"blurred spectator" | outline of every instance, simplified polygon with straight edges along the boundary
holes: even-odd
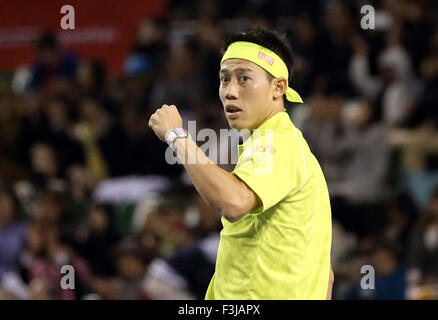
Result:
[[[433,194],[426,210],[420,217],[412,234],[411,240],[409,244],[409,251],[408,262],[409,270],[408,279],[411,292],[409,293],[411,298],[415,298],[421,294],[419,293],[412,292],[414,288],[417,288],[423,285],[438,285],[438,189],[436,189]],[[435,291],[432,295],[435,300],[438,296],[438,291]]]
[[[191,234],[198,239],[202,239],[208,236],[214,232],[219,232],[221,228],[220,216],[211,208],[207,204],[197,192],[194,192],[192,198],[193,196],[193,206],[186,211],[186,222],[191,228]]]
[[[30,87],[38,90],[44,86],[51,87],[56,81],[63,80],[73,80],[75,76],[78,63],[77,58],[70,54],[63,53],[58,43],[56,36],[50,33],[43,33],[39,38],[36,46],[37,52],[37,58],[32,68],[32,73]]]
[[[24,169],[17,160],[18,152],[16,144],[20,127],[20,118],[16,111],[21,101],[5,86],[0,84],[0,152],[2,156],[0,158],[0,180],[5,180],[5,183],[9,184],[15,180],[25,176]]]
[[[91,197],[95,187],[97,183],[96,179],[85,166],[75,165],[69,167],[67,174],[68,175],[69,191],[70,196],[68,202],[69,202],[68,206],[70,209],[73,216],[73,220],[77,226],[82,223],[86,220],[88,216],[88,212],[91,206],[92,201]]]
[[[342,96],[332,96],[316,96],[312,101],[312,113],[310,118],[303,129],[313,151],[319,159],[325,174],[332,201],[332,209],[333,217],[341,222],[346,230],[353,232],[360,237],[375,233],[383,226],[385,217],[382,203],[385,197],[386,189],[386,174],[389,151],[386,141],[386,130],[381,121],[381,112],[379,108],[366,103],[359,104],[353,117],[348,117],[346,122],[344,116],[352,106],[345,105]]]
[[[321,39],[322,43],[321,45],[323,61],[327,63],[321,63],[318,78],[323,79],[329,79],[333,83],[337,83],[338,90],[342,90],[344,96],[351,96],[352,92],[351,85],[348,76],[348,67],[345,62],[350,60],[354,50],[351,46],[351,40],[356,29],[353,20],[351,2],[347,1],[332,1],[326,3],[327,7],[324,13],[323,28],[321,29],[322,35]]]
[[[32,213],[35,221],[45,226],[57,229],[58,228],[67,228],[69,221],[72,218],[68,214],[67,208],[66,207],[67,203],[65,194],[55,191],[44,191],[38,194],[38,199],[36,200],[36,204]]]
[[[184,119],[184,115],[200,106],[200,93],[196,88],[200,88],[202,81],[199,74],[199,67],[196,47],[196,43],[185,39],[181,39],[173,44],[167,57],[166,62],[160,76],[154,84],[151,95],[150,106],[155,110],[165,104],[173,104],[177,105]],[[192,92],[188,96],[187,92]]]
[[[386,205],[386,220],[383,237],[389,242],[399,244],[400,246],[400,258],[405,264],[408,252],[408,244],[412,229],[412,226],[416,224],[418,217],[418,209],[412,197],[405,191],[399,191],[389,198]]]
[[[141,246],[134,240],[126,239],[119,243],[116,249],[116,260],[117,272],[120,279],[119,286],[120,284],[120,294],[122,299],[133,300],[145,299],[149,296],[143,292],[141,285],[141,280],[145,272],[145,263],[143,257],[143,252]]]
[[[92,279],[87,262],[76,254],[74,248],[74,241],[59,229],[53,226],[41,224],[37,222],[31,224],[28,229],[27,246],[20,259],[21,267],[21,274],[25,282],[29,284],[29,294],[32,300],[38,297],[42,299],[80,299],[83,295],[91,290]],[[74,289],[63,289],[60,284],[61,280],[64,275],[60,272],[63,265],[69,265],[73,267],[74,271]]]
[[[42,99],[41,94],[33,92],[28,92],[22,96],[17,111],[20,118],[17,141],[17,162],[24,166],[30,165],[29,150],[32,144],[37,141],[42,141],[48,134],[47,123],[47,119],[44,117],[42,109]]]
[[[76,80],[78,87],[78,96],[93,96],[101,99],[105,98],[104,95],[106,72],[104,66],[97,60],[93,60],[89,61],[85,60],[80,62],[76,72]]]
[[[343,173],[339,176],[338,181],[332,184],[333,195],[346,197],[351,201],[356,203],[365,202],[374,202],[382,200],[385,195],[385,176],[388,163],[388,146],[385,140],[387,132],[381,120],[381,110],[377,107],[371,105],[367,103],[358,104],[357,113],[353,119],[352,123],[347,123],[344,127],[344,138],[337,143],[338,152],[343,153],[347,156],[344,164]]]
[[[18,264],[18,258],[22,249],[24,240],[25,224],[19,220],[19,202],[13,193],[9,191],[0,190],[0,282],[3,276],[3,275],[10,271],[15,271]]]
[[[169,196],[169,199],[162,200],[160,204],[158,204],[157,209],[149,213],[145,222],[143,231],[151,234],[159,241],[159,253],[164,256],[167,256],[173,253],[178,248],[187,246],[193,243],[194,236],[185,222],[182,207],[184,206],[184,202],[176,197]]]
[[[197,59],[200,71],[199,72],[203,75],[201,85],[201,100],[211,100],[216,101],[215,97],[217,92],[218,84],[218,70],[217,65],[221,58],[220,52],[221,48],[221,42],[224,36],[223,31],[220,27],[219,21],[211,20],[200,18],[197,23],[197,29],[196,40],[198,44],[198,59]]]
[[[117,243],[119,241],[120,237],[116,228],[115,217],[113,210],[109,205],[98,204],[91,207],[87,225],[78,230],[77,234],[78,240],[79,252],[89,263],[93,273],[96,274],[106,276],[113,276],[115,273],[115,265],[113,248]]]
[[[119,97],[120,103],[123,103],[141,106],[141,107],[146,108],[150,98],[153,82],[156,78],[154,71],[155,66],[153,65],[153,61],[145,55],[141,53],[134,53],[128,56],[124,64],[124,70],[125,80],[122,85],[122,97]],[[163,71],[155,73],[159,74]]]
[[[412,112],[411,118],[407,122],[410,127],[429,124],[438,128],[438,107],[437,109],[438,101],[438,28],[437,26],[431,40],[430,51],[427,57],[423,60],[422,67],[422,71],[425,81],[425,86],[423,91],[418,100],[416,107]]]
[[[95,179],[99,181],[107,177],[108,173],[108,165],[104,158],[106,150],[105,149],[105,142],[110,143],[110,140],[117,135],[117,126],[111,116],[103,107],[100,101],[91,97],[84,97],[80,103],[80,119],[76,124],[74,131],[77,138],[80,142],[85,156],[85,163],[88,169]]]
[[[50,158],[50,164],[46,165],[52,167],[49,172],[39,172],[44,175],[49,174],[52,176],[63,176],[68,166],[77,163],[84,163],[84,158],[82,148],[73,133],[73,124],[71,114],[71,108],[68,107],[68,103],[65,99],[58,97],[52,97],[44,108],[39,107],[40,102],[38,97],[30,97],[30,99],[36,99],[30,102],[37,105],[26,115],[19,132],[20,153],[23,164],[30,163],[35,166],[43,160],[42,157]],[[39,167],[34,169],[41,171]],[[28,152],[32,149],[31,153]]]
[[[420,90],[420,85],[415,77],[413,72],[411,59],[399,40],[399,27],[395,27],[388,36],[386,49],[378,56],[379,73],[379,77],[372,77],[370,73],[367,44],[362,40],[356,40],[355,55],[352,57],[350,65],[350,76],[354,84],[360,93],[372,101],[377,107],[382,108],[383,118],[388,125],[393,126],[400,126],[406,121],[412,109]]]
[[[47,119],[48,133],[44,140],[46,142],[52,146],[58,157],[60,174],[65,174],[65,170],[72,164],[85,162],[83,152],[79,143],[74,135],[74,130],[73,107],[69,103],[68,99],[61,97],[55,97],[50,99],[45,107],[45,115]]]
[[[369,257],[370,265],[374,268],[375,274],[375,279],[373,279],[374,287],[369,289],[363,288],[359,285],[351,288],[344,298],[346,299],[361,300],[403,300],[405,297],[406,284],[405,279],[405,269],[399,262],[397,248],[390,244],[383,244],[378,246],[371,252]]]
[[[207,288],[214,273],[214,269],[219,241],[219,233],[211,233],[209,236],[194,245],[178,250],[171,256],[163,259],[159,258],[152,262],[143,281],[143,288],[152,299],[171,300],[181,300],[204,299]]]
[[[137,39],[135,51],[142,54],[153,62],[150,64],[154,67],[154,71],[160,70],[164,63],[164,57],[166,56],[162,54],[167,52],[168,48],[167,38],[169,30],[169,21],[164,18],[149,18],[140,22]]]
[[[315,78],[317,77],[319,72],[324,68],[324,61],[327,61],[324,55],[324,51],[322,37],[319,33],[316,25],[308,14],[304,14],[291,21],[290,30],[290,37],[293,48],[295,63],[295,69],[293,73],[293,87],[299,92],[305,96],[310,95],[313,88]]]

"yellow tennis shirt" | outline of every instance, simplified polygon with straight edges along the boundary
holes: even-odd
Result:
[[[233,173],[246,183],[258,196],[262,202],[262,206],[250,212],[235,222],[231,222],[222,217],[223,228],[221,232],[215,271],[208,288],[205,299],[226,300],[224,299],[251,300],[276,299],[280,300],[293,299],[326,299],[330,270],[331,226],[331,211],[327,186],[323,173],[318,162],[310,150],[300,130],[295,127],[286,112],[279,112],[266,121],[239,148],[239,159]]]

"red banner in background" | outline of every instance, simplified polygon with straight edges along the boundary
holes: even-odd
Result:
[[[76,54],[81,57],[96,58],[105,63],[110,73],[119,73],[122,69],[124,60],[131,50],[137,34],[140,21],[146,18],[163,16],[167,3],[163,0],[14,0],[0,0],[0,71],[9,71],[23,65],[28,65],[34,61],[35,57],[34,43],[41,31],[49,30],[56,34],[63,49]],[[61,8],[64,4],[73,6],[75,13],[75,30],[63,30],[60,24],[62,17],[66,14],[61,14]]]

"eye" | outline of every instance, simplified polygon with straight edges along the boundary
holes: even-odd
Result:
[[[220,82],[223,83],[224,82],[228,82],[229,80],[229,76],[221,76],[220,78]]]
[[[241,81],[245,81],[249,80],[249,77],[245,75],[243,75],[239,77],[240,82]]]

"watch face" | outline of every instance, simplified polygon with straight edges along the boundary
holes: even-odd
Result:
[[[179,136],[177,137],[186,137],[187,135],[187,131],[183,128],[174,128],[175,133]]]

